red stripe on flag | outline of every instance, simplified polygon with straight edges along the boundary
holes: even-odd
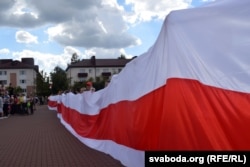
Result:
[[[55,101],[49,100],[48,102],[48,106],[54,108],[52,107],[57,107],[58,103]]]
[[[110,105],[106,108],[102,109],[99,114],[94,116],[82,114],[78,112],[63,106],[61,110],[64,120],[71,125],[78,134],[84,137],[96,139],[112,140],[117,143],[140,150],[243,150],[250,149],[250,135],[249,131],[250,123],[250,94],[226,90],[204,85],[195,80],[181,79],[177,79],[173,78],[168,80],[166,84],[162,87],[153,91],[134,101],[123,101]]]

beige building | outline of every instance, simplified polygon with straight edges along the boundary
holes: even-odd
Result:
[[[73,85],[75,81],[76,82],[80,82],[89,80],[91,77],[94,81],[97,77],[109,79],[113,75],[119,73],[125,66],[128,62],[132,60],[133,59],[97,59],[96,60],[94,56],[90,59],[85,59],[81,61],[68,65],[67,70],[66,68],[67,78],[70,78],[70,85]]]
[[[11,83],[13,87],[17,87],[20,86],[25,94],[31,94],[35,93],[36,87],[35,85],[37,73],[39,72],[39,69],[37,65],[34,65],[34,59],[32,58],[22,58],[21,61],[9,59],[0,59],[0,85],[4,84],[5,87],[8,87],[10,83]]]

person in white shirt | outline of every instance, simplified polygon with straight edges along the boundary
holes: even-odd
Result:
[[[95,92],[95,89],[92,85],[92,81],[91,83],[90,81],[86,83],[86,90],[84,91],[88,91]]]

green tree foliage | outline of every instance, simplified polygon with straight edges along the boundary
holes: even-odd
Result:
[[[74,82],[74,83],[71,89],[72,89],[73,92],[79,92],[82,87],[84,87],[84,82]]]
[[[49,80],[47,74],[42,71],[38,73],[36,79],[36,92],[38,96],[47,96],[51,94],[50,86],[49,84]]]
[[[119,58],[118,56],[118,59],[126,59],[126,56],[123,54],[121,54]]]
[[[76,63],[74,62],[79,62],[80,60],[78,55],[76,54],[78,53],[73,53],[71,59],[71,64]]]
[[[14,94],[21,94],[23,91],[21,87],[19,86],[15,87],[14,88]]]
[[[66,72],[62,69],[60,67],[56,66],[54,69],[54,71],[50,73],[52,84],[52,90],[51,90],[53,94],[57,94],[61,89],[63,91],[68,89],[69,81],[67,78],[67,76]]]
[[[105,81],[103,80],[99,80],[101,81],[95,82],[94,81],[93,86],[95,89],[97,91],[104,88],[105,84]]]
[[[15,87],[13,87],[13,94],[17,95],[23,93],[24,93],[22,88],[19,86]],[[10,91],[10,87],[6,87],[6,90]]]

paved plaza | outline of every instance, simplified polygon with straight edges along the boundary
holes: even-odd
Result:
[[[15,115],[8,118],[0,118],[0,167],[122,167],[123,165],[118,161],[106,154],[90,148],[81,143],[81,142],[67,131],[60,122],[55,111],[49,111],[46,105],[38,106],[33,115]]]

